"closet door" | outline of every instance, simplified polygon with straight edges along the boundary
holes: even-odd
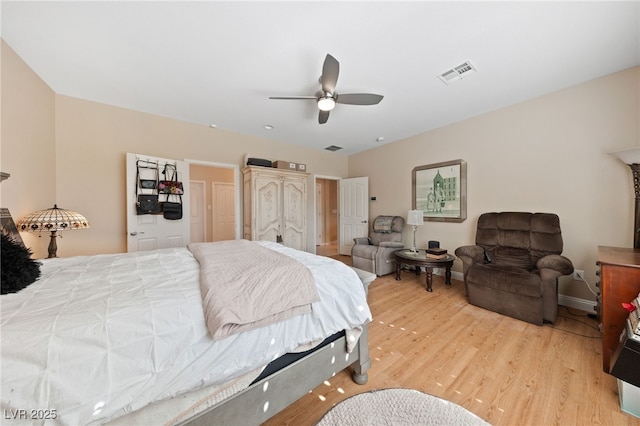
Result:
[[[253,198],[255,205],[254,213],[255,225],[252,234],[252,240],[261,240],[276,241],[279,234],[280,236],[280,226],[282,191],[282,184],[279,177],[266,174],[256,173],[255,180],[255,190]]]
[[[283,181],[283,218],[284,222],[283,243],[289,247],[304,251],[306,248],[306,182],[305,177],[287,176]]]

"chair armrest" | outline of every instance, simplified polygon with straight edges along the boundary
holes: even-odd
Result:
[[[481,247],[476,245],[460,246],[455,251],[455,255],[461,259],[463,263],[463,274],[466,276],[468,270],[472,264],[477,263],[484,264],[485,262],[484,249]]]
[[[484,263],[484,250],[482,247],[475,245],[464,246],[458,247],[455,251],[456,256],[460,257],[464,262],[464,258],[468,258],[470,263]]]
[[[394,248],[398,249],[400,248],[404,248],[404,244],[401,242],[396,242],[386,241],[382,241],[384,242],[380,242],[379,247],[390,248]]]
[[[359,237],[357,238],[353,238],[355,244],[358,245],[358,244],[363,245],[370,245],[370,241],[368,237]]]
[[[573,273],[574,269],[571,260],[561,255],[546,255],[538,260],[536,266],[540,271],[545,270],[551,270],[556,271],[560,275],[569,275]]]

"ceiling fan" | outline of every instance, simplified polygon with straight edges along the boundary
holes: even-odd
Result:
[[[271,97],[268,99],[291,100],[315,100],[319,109],[319,124],[325,124],[328,120],[330,111],[335,107],[336,103],[355,105],[373,105],[377,104],[383,99],[382,95],[366,93],[336,94],[335,89],[339,73],[339,62],[328,53],[324,62],[320,82],[323,89],[314,96]]]

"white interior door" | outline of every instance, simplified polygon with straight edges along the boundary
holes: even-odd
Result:
[[[320,245],[324,244],[324,206],[323,185],[316,183],[316,245]]]
[[[189,186],[190,190],[190,242],[206,242],[206,216],[205,181],[191,181]]]
[[[233,184],[221,182],[213,182],[212,188],[213,210],[214,208],[213,221],[213,241],[231,240],[235,239],[236,232],[235,213],[235,187]]]
[[[190,237],[189,225],[190,217],[189,178],[189,167],[187,162],[133,153],[126,153],[126,182],[127,204],[127,251],[131,252],[172,247],[183,247],[188,244]],[[165,220],[162,215],[152,215],[148,214],[136,215],[136,164],[138,160],[157,164],[160,169],[160,179],[163,179],[162,170],[165,164],[175,164],[178,174],[178,178],[186,188],[182,197],[183,217],[179,220]],[[160,195],[160,200],[164,202],[165,196]],[[145,169],[145,173],[153,173],[150,171]],[[144,178],[152,178],[150,174]],[[149,189],[144,192],[149,193]]]
[[[339,183],[340,203],[340,214],[339,253],[343,255],[350,255],[352,246],[354,245],[353,238],[364,237],[368,237],[369,200],[368,181],[368,177],[362,177],[358,178],[341,179]]]

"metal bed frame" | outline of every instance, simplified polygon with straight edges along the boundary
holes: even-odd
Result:
[[[349,367],[353,368],[352,379],[358,384],[365,384],[368,379],[367,371],[371,365],[368,344],[368,325],[363,325],[363,331],[355,348],[351,353],[346,352],[347,345],[345,335],[252,385],[231,397],[224,400],[192,418],[185,421],[181,425],[197,426],[224,425],[258,425],[264,422],[340,371]]]

